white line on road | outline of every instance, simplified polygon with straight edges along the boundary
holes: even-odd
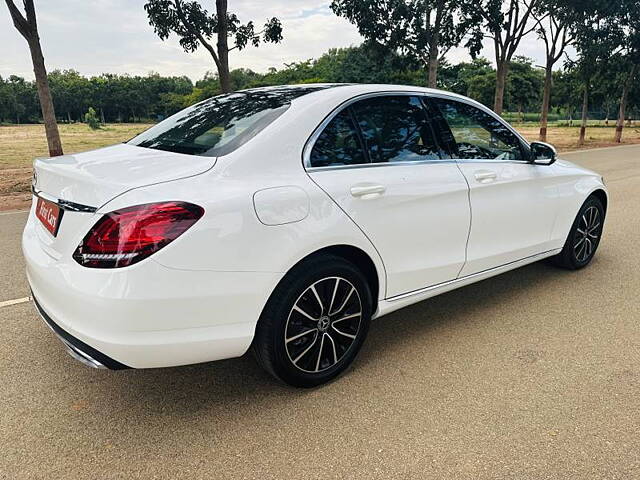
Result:
[[[560,158],[562,155],[571,154],[584,153],[602,151],[607,150],[618,149],[622,149],[632,147],[640,147],[640,144],[623,144],[621,145],[605,147],[591,148],[581,149],[569,151],[559,152],[558,155]]]
[[[12,215],[16,214],[27,213],[31,210],[19,210],[19,211],[1,212],[0,211],[0,216]]]
[[[28,302],[30,301],[30,297],[25,297],[21,298],[0,302],[0,308],[14,305]]]

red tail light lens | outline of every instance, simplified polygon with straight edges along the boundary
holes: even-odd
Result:
[[[117,268],[134,264],[150,256],[180,236],[205,214],[203,207],[183,202],[164,202],[130,207],[105,214],[87,234],[72,256],[80,265],[93,268]]]

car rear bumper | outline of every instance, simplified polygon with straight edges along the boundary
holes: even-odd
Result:
[[[70,356],[84,364],[92,368],[117,370],[128,369],[129,367],[109,357],[71,335],[56,324],[42,308],[35,297],[32,297],[36,309],[45,323],[54,333],[65,346]]]
[[[168,268],[150,258],[134,266],[115,269],[91,269],[80,266],[71,257],[71,252],[62,251],[56,259],[42,247],[35,230],[34,220],[30,217],[23,235],[23,248],[27,269],[27,277],[38,309],[45,321],[65,344],[75,358],[97,368],[150,368],[183,365],[236,357],[244,354],[252,342],[256,324],[265,303],[282,274],[276,273],[195,271]]]

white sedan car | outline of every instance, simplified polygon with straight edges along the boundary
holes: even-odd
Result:
[[[92,367],[113,369],[167,367],[241,356],[251,347],[259,363],[274,376],[292,385],[307,387],[322,384],[337,376],[353,362],[366,336],[371,319],[450,290],[549,257],[562,267],[579,270],[592,260],[602,234],[608,199],[602,176],[557,158],[552,146],[536,142],[530,144],[498,116],[473,100],[441,91],[406,86],[321,84],[253,89],[215,97],[181,111],[125,143],[88,152],[34,161],[34,201],[22,240],[28,278],[37,310],[75,358]]]

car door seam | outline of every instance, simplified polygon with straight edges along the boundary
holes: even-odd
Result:
[[[380,252],[369,236],[366,233],[360,226],[324,188],[314,180],[312,176],[307,172],[306,173],[307,175],[312,182],[332,201],[361,232],[369,242],[378,255],[382,266],[384,270],[385,287],[384,292],[384,298],[387,299],[388,285],[388,276],[386,266],[383,258]]]
[[[455,163],[458,170],[464,179],[467,186],[467,195],[469,210],[469,225],[468,229],[466,242],[465,247],[465,256],[464,261],[455,279],[459,278],[462,272],[468,261],[468,252],[469,244],[473,222],[473,209],[471,199],[471,188],[468,180],[466,176],[462,170],[457,160]]]

